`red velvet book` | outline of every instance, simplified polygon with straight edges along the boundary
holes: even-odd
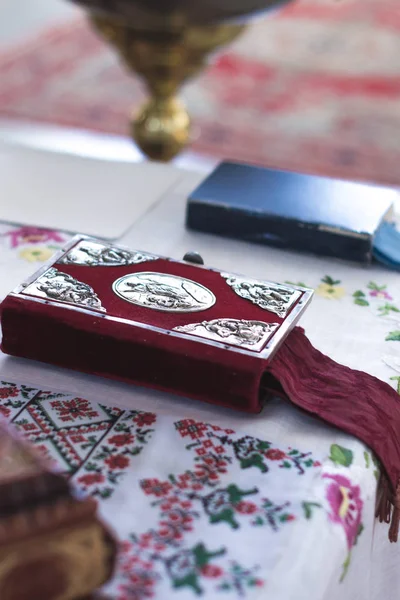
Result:
[[[249,412],[258,412],[266,396],[279,395],[304,410],[362,440],[376,453],[382,464],[377,511],[380,520],[392,523],[388,535],[393,542],[397,539],[400,520],[400,406],[397,393],[387,384],[366,373],[340,365],[312,346],[301,328],[295,326],[313,296],[311,290],[251,278],[206,267],[198,263],[200,257],[192,254],[179,261],[113,246],[95,239],[76,237],[48,264],[8,296],[1,305],[2,347],[3,352],[138,384]]]
[[[3,352],[155,388],[255,413],[261,409],[261,387],[265,387],[266,366],[296,323],[311,299],[313,291],[223,272],[184,260],[179,261],[108,245],[90,238],[77,237],[48,264],[8,296],[1,306],[2,348]]]

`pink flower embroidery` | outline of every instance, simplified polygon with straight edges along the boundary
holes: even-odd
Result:
[[[6,399],[12,397],[14,397],[18,395],[18,389],[14,387],[2,387],[4,388],[0,388],[0,399]]]
[[[134,419],[134,421],[138,427],[150,426],[151,425],[156,421],[156,415],[152,413],[141,413],[137,415],[136,415]]]
[[[220,577],[223,573],[223,571],[219,566],[207,564],[202,567],[201,572],[203,576],[211,578],[215,578]]]
[[[370,295],[371,297],[380,298],[388,300],[393,300],[392,296],[386,291],[382,289],[381,290],[377,289],[372,289],[374,290],[370,291]]]
[[[11,247],[15,248],[22,244],[34,244],[53,241],[59,243],[64,243],[64,238],[60,233],[53,230],[42,229],[33,227],[23,227],[8,232],[5,234],[11,237]]]
[[[121,434],[117,434],[109,438],[109,442],[117,446],[124,446],[130,444],[134,442],[134,437],[132,434],[128,433],[123,433]]]
[[[0,405],[0,416],[7,417],[5,418],[9,417],[10,413],[11,412],[9,408]]]
[[[121,454],[115,454],[117,455],[112,455],[105,459],[105,462],[111,470],[120,469],[124,469],[129,466],[129,458]]]
[[[270,449],[266,451],[265,455],[268,459],[273,460],[282,460],[286,456],[285,452],[282,451],[278,449]]]
[[[327,489],[327,498],[331,509],[330,518],[332,522],[340,524],[343,528],[345,532],[349,551],[354,544],[361,526],[361,522],[363,502],[360,496],[360,487],[351,484],[351,482],[348,478],[341,475],[332,475],[326,474],[322,477],[332,480]]]
[[[101,483],[104,481],[104,477],[102,474],[98,473],[87,473],[89,474],[85,474],[78,478],[78,482],[86,486],[88,486],[97,483]]]
[[[141,486],[146,495],[154,494],[157,497],[165,496],[171,491],[173,486],[168,482],[163,482],[157,479],[147,479],[141,481]]]
[[[252,514],[257,511],[257,507],[254,503],[245,501],[241,501],[235,505],[235,509],[240,513],[245,514]]]

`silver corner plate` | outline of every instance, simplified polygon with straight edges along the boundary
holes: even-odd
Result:
[[[203,338],[239,347],[257,352],[261,351],[271,336],[279,327],[279,323],[267,323],[254,320],[250,320],[226,318],[217,319],[175,327],[174,331],[191,334]]]
[[[94,267],[99,266],[108,266],[112,267],[138,264],[155,260],[159,257],[148,253],[137,251],[132,251],[90,239],[81,240],[57,261],[60,264]]]
[[[302,292],[296,288],[271,282],[247,278],[231,274],[221,273],[221,275],[236,294],[245,300],[249,301],[256,305],[262,309],[273,313],[277,315],[281,318],[285,318],[288,313],[301,296]]]
[[[79,281],[71,276],[51,267],[23,290],[24,294],[50,300],[57,302],[63,302],[74,305],[103,312],[106,312],[93,288],[87,284]]]

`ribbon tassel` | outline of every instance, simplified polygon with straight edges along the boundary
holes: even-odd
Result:
[[[381,522],[390,523],[389,532],[389,541],[397,542],[400,523],[400,409],[399,396],[395,390],[384,382],[366,373],[354,370],[337,363],[313,347],[300,328],[294,328],[267,367],[267,371],[278,381],[288,399],[302,409],[337,427],[341,430],[358,438],[372,450],[382,465],[382,474],[379,482],[376,507],[376,515]]]
[[[398,538],[400,521],[400,482],[399,480],[396,490],[394,500],[394,510],[393,510],[391,522],[389,530],[389,538],[390,542],[397,542]]]
[[[378,484],[376,508],[375,515],[378,518],[380,522],[390,523],[389,532],[389,538],[390,542],[397,542],[398,538],[400,522],[400,482],[398,482],[395,494],[392,492],[390,483],[385,473],[382,472]]]

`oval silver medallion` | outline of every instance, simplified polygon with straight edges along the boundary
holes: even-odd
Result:
[[[126,275],[116,280],[112,287],[114,292],[124,300],[137,305],[156,310],[170,312],[195,312],[207,310],[215,304],[216,299],[213,293],[201,284],[188,279],[173,275],[153,272],[140,272]]]

